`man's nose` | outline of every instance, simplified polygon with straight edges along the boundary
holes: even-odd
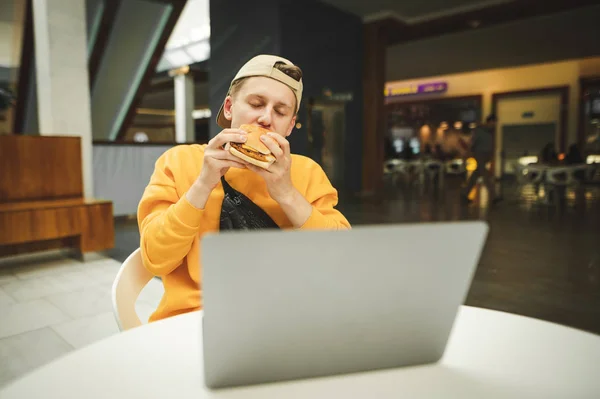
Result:
[[[270,107],[265,107],[262,112],[258,120],[258,123],[262,125],[264,127],[269,127],[271,124],[271,111]]]

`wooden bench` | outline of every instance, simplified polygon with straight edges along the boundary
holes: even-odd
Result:
[[[0,136],[0,257],[43,250],[62,248],[73,248],[81,254],[106,250],[114,247],[114,224],[112,202],[98,199],[87,199],[83,197],[83,187],[80,139],[76,137],[60,136]]]

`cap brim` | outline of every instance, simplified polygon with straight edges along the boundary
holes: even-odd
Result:
[[[221,106],[216,119],[217,123],[221,128],[226,129],[231,127],[231,121],[227,120],[224,115],[224,102]]]

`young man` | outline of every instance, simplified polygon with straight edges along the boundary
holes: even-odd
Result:
[[[149,319],[153,321],[202,308],[201,288],[200,242],[204,233],[231,229],[248,229],[269,227],[285,229],[350,229],[349,221],[335,208],[338,200],[337,193],[320,167],[308,158],[290,154],[290,146],[286,138],[293,130],[302,95],[302,71],[287,60],[276,56],[260,55],[247,62],[235,76],[217,118],[218,125],[224,129],[206,145],[181,145],[168,150],[157,160],[154,172],[139,204],[138,221],[141,237],[140,247],[145,267],[155,275],[162,278],[165,292],[157,309]],[[256,167],[230,154],[227,147],[230,142],[244,143],[246,133],[238,128],[243,124],[259,125],[271,132],[263,141],[277,159],[266,171]]]

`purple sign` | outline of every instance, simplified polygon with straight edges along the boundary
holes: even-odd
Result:
[[[433,82],[429,83],[418,84],[402,85],[390,85],[386,87],[383,94],[387,97],[404,96],[421,94],[440,93],[446,92],[448,88],[447,82]]]

